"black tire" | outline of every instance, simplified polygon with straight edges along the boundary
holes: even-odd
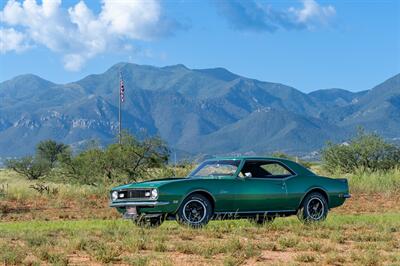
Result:
[[[150,217],[152,218],[146,217],[141,217],[134,221],[135,224],[140,227],[148,228],[152,228],[160,226],[164,221],[165,220],[162,214],[161,216],[157,217]]]
[[[182,203],[177,213],[177,220],[180,224],[189,226],[195,228],[203,227],[208,223],[211,218],[213,213],[213,209],[210,201],[205,197],[199,194],[192,194],[187,197]]]
[[[308,223],[319,222],[325,220],[327,216],[329,210],[328,209],[328,205],[327,200],[325,196],[318,192],[313,192],[305,196],[303,201],[297,214],[301,222]]]

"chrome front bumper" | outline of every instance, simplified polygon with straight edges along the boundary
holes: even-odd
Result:
[[[154,201],[150,202],[136,201],[125,201],[121,202],[110,202],[109,206],[112,207],[149,207],[160,206],[169,204],[169,202],[164,202]],[[128,213],[128,211],[123,214],[123,218],[127,219],[136,220],[140,219],[142,217],[150,218],[153,217],[158,217],[162,215],[162,213],[141,213],[141,214],[137,212],[137,208],[135,208],[135,212],[133,213]]]
[[[124,213],[123,217],[121,218],[126,219],[137,220],[141,218],[152,218],[159,217],[164,214],[160,213],[152,214],[141,214],[143,215],[134,214]]]
[[[162,202],[154,201],[150,202],[136,201],[124,201],[122,202],[110,202],[109,206],[112,207],[121,207],[132,206],[147,207],[145,206],[151,207],[158,206],[167,205],[170,203],[168,202]]]

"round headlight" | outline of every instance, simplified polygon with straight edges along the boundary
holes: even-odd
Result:
[[[156,189],[152,189],[151,192],[151,199],[156,199],[158,196],[158,190]]]
[[[118,192],[117,191],[113,191],[111,195],[112,196],[112,200],[117,200],[118,198]]]

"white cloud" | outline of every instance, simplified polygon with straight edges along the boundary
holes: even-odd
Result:
[[[159,24],[161,13],[161,9],[159,3],[153,0],[142,1],[125,1],[103,0],[103,8],[99,19],[106,25],[111,32],[127,36],[136,39],[151,39],[154,32],[157,28]]]
[[[1,51],[6,52],[12,50],[21,51],[27,41],[44,46],[51,50],[62,54],[64,65],[67,70],[76,71],[81,69],[86,61],[101,53],[111,50],[126,50],[126,47],[133,47],[130,43],[135,40],[143,40],[148,41],[169,33],[176,25],[163,16],[159,0],[102,0],[101,12],[97,15],[87,6],[83,0],[66,10],[61,7],[61,0],[43,0],[40,5],[34,0],[27,0],[20,2],[13,0],[9,0],[0,14],[0,22],[22,30],[18,32],[11,28],[7,30],[7,36],[14,35],[14,49],[10,49],[8,43]],[[0,42],[5,44],[5,39],[2,34]]]
[[[219,12],[229,22],[230,26],[237,30],[263,32],[261,31],[274,32],[280,29],[297,30],[310,29],[321,25],[326,25],[332,17],[337,13],[333,6],[329,5],[326,6],[318,4],[315,0],[300,0],[302,6],[298,7],[291,6],[287,9],[280,10],[275,8],[261,0],[220,0],[215,1]]]
[[[314,0],[302,0],[303,8],[295,8],[293,7],[289,8],[289,12],[293,13],[296,19],[299,23],[303,23],[312,28],[315,24],[326,24],[332,17],[336,15],[336,11],[334,7],[330,5],[324,6],[320,5]]]
[[[26,37],[23,33],[17,31],[11,28],[8,29],[0,28],[0,53],[2,54],[13,51],[17,52],[21,52],[29,48]]]
[[[65,69],[71,71],[77,71],[81,69],[87,59],[86,57],[80,54],[68,54],[66,55],[65,55],[63,60]]]

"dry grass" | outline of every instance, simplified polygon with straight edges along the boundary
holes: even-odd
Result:
[[[111,218],[118,216],[108,207],[108,194],[109,188],[104,186],[98,187],[69,184],[56,183],[45,181],[32,181],[26,180],[14,172],[5,170],[0,170],[0,220],[18,220],[45,219],[49,220],[60,219]],[[49,187],[49,192],[42,193],[30,187],[39,183],[44,184]]]
[[[28,182],[11,172],[0,172],[0,265],[47,265],[99,265],[108,264],[131,265],[318,265],[400,265],[400,193],[395,193],[393,188],[387,193],[371,193],[364,190],[352,190],[353,197],[343,206],[331,212],[326,222],[308,226],[301,224],[295,217],[279,218],[271,224],[260,227],[245,220],[231,221],[213,221],[203,229],[197,230],[179,226],[173,221],[164,223],[159,229],[142,229],[135,226],[130,221],[121,220],[115,210],[108,208],[107,188],[99,188],[51,183],[46,183],[52,188],[57,188],[58,192],[42,194],[28,187],[36,182]]]
[[[259,227],[245,220],[231,221],[214,221],[204,228],[199,230],[179,226],[174,222],[167,222],[157,229],[142,229],[135,226],[130,221],[116,220],[45,221],[8,222],[0,224],[0,260],[6,264],[36,263],[65,264],[100,264],[115,263],[127,265],[208,265],[231,265],[248,264],[254,265],[295,263],[300,264],[331,264],[335,265],[350,264],[368,265],[395,264],[400,263],[400,213],[385,214],[345,215],[332,214],[325,223],[308,226],[299,223],[296,218],[278,218],[273,224]]]
[[[383,193],[387,195],[398,194],[400,193],[400,168],[396,168],[389,171],[366,172],[360,171],[353,173],[336,173],[332,174],[326,173],[320,165],[313,165],[312,170],[316,173],[325,176],[331,176],[343,178],[347,178],[349,182],[350,189],[352,193]]]

